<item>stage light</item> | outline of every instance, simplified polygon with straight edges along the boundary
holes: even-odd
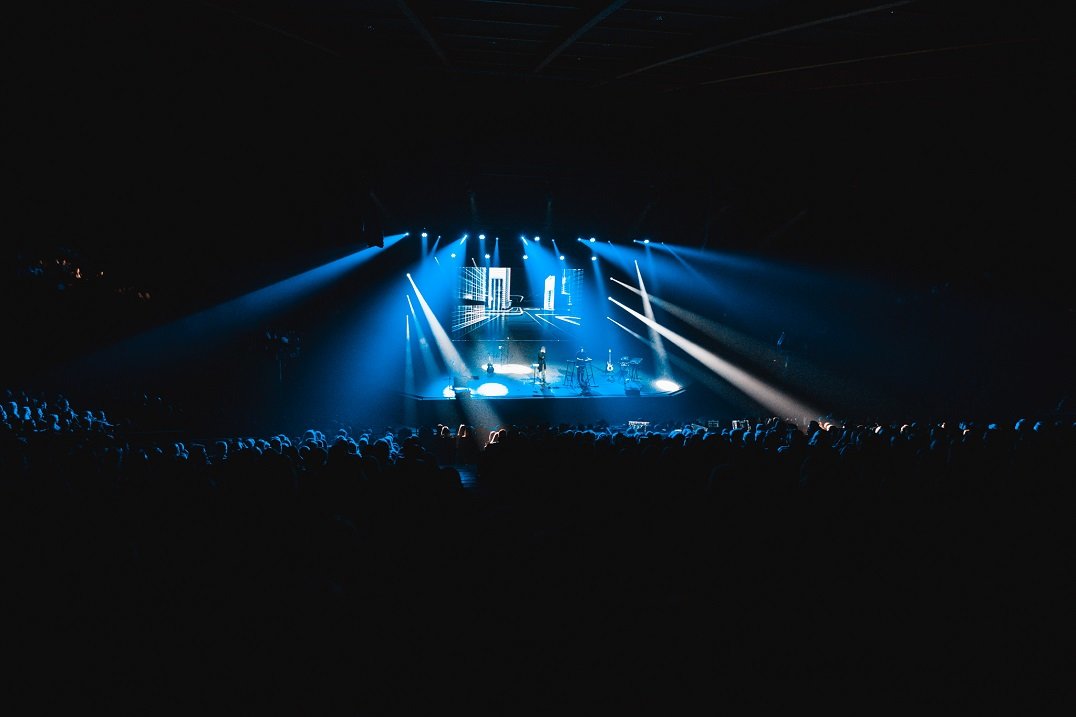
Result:
[[[563,261],[565,258],[565,256],[564,255],[560,255],[558,259]]]
[[[658,379],[653,382],[653,386],[660,391],[669,392],[673,392],[677,391],[681,388],[679,384],[667,379]]]
[[[479,239],[484,241],[486,238],[487,237],[483,234],[479,234],[478,237]]]
[[[643,239],[643,243],[645,244],[649,244],[650,242],[650,240],[648,239]]]
[[[454,252],[450,254],[450,257],[454,259],[458,256]]]
[[[591,257],[591,261],[595,261],[597,260],[597,256],[596,255],[592,255]]]
[[[522,257],[524,261],[525,260],[529,259],[529,256],[526,254],[525,253]]]
[[[490,259],[491,257],[492,256],[488,253],[487,253],[484,255],[486,259]]]
[[[590,237],[589,240],[592,243],[596,241],[597,240],[593,237]]]
[[[534,237],[534,241],[539,242],[540,240],[540,236],[535,235],[537,236]]]
[[[475,391],[478,395],[487,397],[494,396],[504,396],[508,394],[509,390],[507,386],[500,383],[489,382],[479,385]]]
[[[421,237],[423,238],[427,238],[428,236],[427,231],[426,233],[425,231],[421,233]]]

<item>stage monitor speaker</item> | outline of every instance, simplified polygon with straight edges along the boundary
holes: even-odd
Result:
[[[641,390],[638,388],[627,387],[629,388],[625,388],[625,395],[630,396],[636,396],[636,397],[641,395]]]

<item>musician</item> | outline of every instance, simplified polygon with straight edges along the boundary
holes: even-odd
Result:
[[[588,386],[587,375],[587,367],[589,359],[586,353],[585,348],[581,346],[576,355],[576,368],[579,385],[582,387]]]
[[[537,372],[540,377],[542,384],[546,383],[546,346],[541,346],[537,359]]]

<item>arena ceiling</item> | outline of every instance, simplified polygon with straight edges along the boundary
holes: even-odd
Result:
[[[674,243],[866,262],[865,235],[892,259],[892,247],[930,247],[935,260],[988,256],[975,270],[1013,262],[987,246],[1020,231],[1025,239],[1063,197],[1038,168],[1057,156],[1067,97],[1063,25],[1051,5],[992,2],[732,0],[513,1],[509,0],[175,0],[168,2],[44,3],[23,9],[13,22],[14,117],[21,130],[11,159],[21,181],[16,200],[25,213],[20,239],[94,246],[140,268],[193,270],[184,257],[210,250],[228,272],[351,235],[355,215],[374,215],[385,231],[551,231],[624,240],[646,235]]]

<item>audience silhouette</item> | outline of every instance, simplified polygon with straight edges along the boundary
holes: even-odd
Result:
[[[21,622],[8,643],[21,656],[25,690],[41,679],[38,657],[75,678],[52,696],[91,693],[116,705],[220,711],[254,705],[340,711],[410,711],[451,704],[514,712],[568,708],[679,710],[698,703],[762,705],[775,695],[956,708],[978,700],[1032,710],[1054,707],[1071,694],[1071,582],[1074,419],[1060,411],[1007,421],[840,422],[820,418],[805,425],[772,417],[713,429],[694,422],[647,425],[549,425],[376,427],[260,437],[160,433],[157,412],[78,410],[67,399],[8,390],[0,406],[9,613]]]

